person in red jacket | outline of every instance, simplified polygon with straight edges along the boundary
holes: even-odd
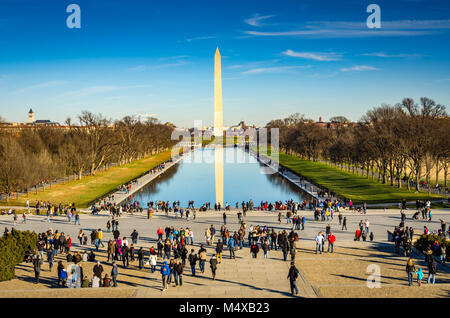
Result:
[[[359,228],[356,230],[356,231],[354,240],[357,241],[355,240],[360,240],[361,232]]]
[[[328,237],[328,247],[327,252],[330,252],[330,247],[331,249],[331,253],[335,252],[334,251],[334,243],[336,240],[335,235],[334,237],[334,233],[331,232]]]

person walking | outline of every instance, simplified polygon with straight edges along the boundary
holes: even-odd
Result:
[[[230,259],[235,259],[235,250],[236,242],[234,238],[235,237],[230,237],[228,244],[228,246],[230,253]]]
[[[257,258],[257,255],[259,251],[259,248],[255,241],[253,241],[252,246],[251,244],[250,250],[252,254],[253,258]]]
[[[316,255],[319,251],[320,253],[321,254],[322,254],[323,244],[324,236],[323,238],[322,232],[319,232],[315,239],[316,241]]]
[[[164,262],[160,270],[160,272],[162,276],[162,281],[163,287],[162,291],[164,291],[168,289],[168,278],[170,274],[170,269],[168,265],[167,261],[164,261]]]
[[[157,261],[157,254],[153,249],[150,253],[149,259],[149,263],[151,267],[151,272],[154,273],[156,269]]]
[[[144,252],[143,247],[141,247],[138,252],[138,257],[139,269],[145,268],[144,267]]]
[[[334,251],[334,243],[336,240],[335,235],[331,232],[329,236],[328,237],[328,247],[327,252],[330,252],[330,248],[331,249],[331,253],[335,252]]]
[[[422,268],[419,267],[417,271],[415,272],[417,276],[418,287],[419,286],[421,286],[421,281],[423,278],[423,273]]]
[[[427,279],[428,284],[433,283],[431,284],[435,284],[435,280],[436,276],[437,268],[436,262],[434,258],[432,258],[432,261],[428,263],[429,274],[428,275],[428,281]]]
[[[223,244],[221,240],[222,239],[218,239],[218,241],[216,245],[216,252],[217,258],[219,265],[222,261]]]
[[[113,287],[117,287],[117,278],[119,273],[118,271],[118,267],[116,263],[114,262],[113,261],[112,266],[111,275],[113,283]]]
[[[291,262],[291,266],[290,266],[287,278],[288,279],[290,280],[290,282],[291,293],[293,296],[295,291],[295,295],[298,295],[298,288],[296,282],[297,279],[299,275],[299,270],[296,268],[295,263],[296,262]]]
[[[94,276],[96,276],[100,279],[102,278],[103,268],[103,267],[100,262],[99,260],[95,266],[94,264],[93,270]]]
[[[408,276],[408,285],[411,286],[413,285],[413,281],[415,270],[415,266],[412,258],[409,258],[407,262],[406,269],[407,274]]]
[[[287,240],[286,237],[283,237],[280,245],[283,253],[283,257],[284,261],[287,261],[287,257],[289,250],[289,245]],[[280,238],[283,236],[279,235],[279,239]]]
[[[175,278],[175,282],[176,286],[182,286],[182,282],[183,268],[184,267],[182,263],[180,263],[179,259],[177,259],[174,268]]]
[[[342,224],[342,230],[344,230],[344,227],[346,231],[347,229],[347,220],[346,216],[344,216]]]
[[[50,245],[50,247],[47,252],[47,258],[49,265],[49,271],[51,271],[53,266],[54,258],[54,250]]]
[[[269,248],[269,244],[267,238],[262,245],[263,246],[261,246],[264,253],[264,258],[268,258]]]
[[[207,256],[206,249],[205,250],[202,244],[198,253],[199,255],[199,265],[201,273],[204,273],[205,269],[206,257]]]
[[[215,255],[214,254],[210,260],[210,266],[212,273],[212,279],[215,280],[217,267],[217,260]]]
[[[41,258],[37,251],[36,251],[33,257],[33,265],[35,276],[35,284],[38,284],[39,282],[40,273],[41,267]]]
[[[198,259],[196,253],[195,255],[194,249],[192,249],[190,254],[188,258],[188,259],[190,263],[191,268],[192,276],[195,276],[195,271],[196,263]]]

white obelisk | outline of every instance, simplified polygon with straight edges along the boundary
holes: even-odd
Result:
[[[215,181],[216,199],[216,203],[220,203],[223,208],[224,201],[223,203],[224,190],[223,188],[224,180],[223,182],[224,158],[223,159],[224,153],[222,140],[223,132],[223,120],[222,97],[222,90],[221,67],[221,58],[220,53],[217,47],[215,55],[215,68],[214,91],[214,136],[219,137],[220,142],[216,142],[215,151]]]
[[[222,90],[221,67],[221,57],[218,47],[215,54],[215,68],[214,91],[214,136],[223,136],[223,120],[222,97]]]

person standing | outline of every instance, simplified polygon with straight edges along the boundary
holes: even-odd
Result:
[[[335,252],[334,251],[334,243],[336,240],[335,235],[331,232],[329,236],[328,237],[328,247],[327,252],[330,252],[330,248],[331,249],[331,253]]]
[[[221,239],[219,239],[216,246],[216,252],[217,258],[219,265],[222,261],[223,244],[221,240]]]
[[[435,281],[437,269],[436,262],[434,258],[432,258],[430,262],[428,264],[429,273],[427,282],[428,282],[429,285],[432,281],[432,284],[435,284]]]
[[[156,269],[157,261],[157,255],[155,251],[154,250],[150,252],[149,261],[151,268],[151,272],[154,273]]]
[[[210,266],[212,273],[212,279],[215,280],[217,267],[217,260],[215,255],[214,254],[210,260]]]
[[[175,275],[175,283],[177,287],[179,285],[181,288],[182,284],[183,266],[182,262],[181,264],[178,258],[174,267]]]
[[[412,259],[413,258],[409,258],[407,262],[406,269],[406,270],[408,277],[408,285],[411,286],[413,285],[413,281],[415,269],[414,263]]]
[[[99,260],[95,266],[94,264],[93,270],[94,276],[96,276],[100,279],[102,278],[103,268],[103,267],[100,262]]]
[[[139,265],[139,269],[142,269],[144,266],[144,251],[142,247],[141,247],[138,252],[138,259]]]
[[[236,242],[234,238],[235,237],[230,237],[228,244],[228,246],[230,253],[230,259],[235,259],[235,250]]]
[[[138,239],[139,235],[137,231],[135,230],[137,229],[134,229],[130,236],[131,236],[132,240],[132,242],[134,245],[138,244]]]
[[[226,220],[227,216],[225,211],[223,214],[223,220],[225,226],[226,224]]]
[[[164,261],[164,262],[160,270],[160,272],[162,276],[162,281],[163,287],[162,291],[164,291],[168,289],[168,278],[170,274],[170,269],[168,265],[167,261]]]
[[[195,255],[194,249],[192,249],[190,254],[188,258],[188,259],[190,263],[191,268],[192,276],[195,276],[195,271],[196,263],[198,259],[196,253]]]
[[[264,253],[264,258],[268,258],[269,246],[268,240],[266,239],[262,245],[263,246],[261,246]]]
[[[319,251],[320,253],[321,255],[322,253],[323,246],[323,242],[324,236],[323,238],[322,232],[319,232],[315,239],[316,241],[316,255]]]
[[[214,240],[216,231],[213,225],[212,224],[210,228],[211,238],[211,245],[214,245]]]
[[[118,267],[116,263],[114,262],[113,261],[112,266],[111,274],[113,285],[113,287],[117,287],[117,278],[119,273],[118,271]]]
[[[41,267],[41,260],[40,256],[36,250],[34,257],[33,255],[33,264],[35,276],[35,284],[38,284],[39,282],[40,273]]]
[[[47,258],[49,265],[49,271],[51,271],[53,266],[54,258],[54,251],[52,247],[50,245],[50,247],[47,252]]]
[[[295,291],[295,295],[298,295],[298,288],[296,282],[297,279],[299,275],[299,272],[295,265],[295,262],[291,262],[291,267],[289,268],[289,272],[287,277],[290,281],[291,294],[294,295],[294,291]]]
[[[202,244],[198,253],[199,255],[199,265],[201,273],[204,273],[205,269],[206,255],[207,255],[206,250],[206,248],[205,250]]]
[[[251,246],[250,250],[252,254],[253,258],[257,258],[257,255],[259,251],[259,248],[255,241],[254,240]]]
[[[343,219],[342,228],[343,231],[345,227],[345,230],[347,230],[347,220],[345,216]]]

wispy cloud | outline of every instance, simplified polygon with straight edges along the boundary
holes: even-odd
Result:
[[[181,61],[175,61],[177,62],[159,64],[151,65],[136,65],[138,66],[128,68],[128,70],[133,71],[144,71],[158,69],[173,67],[181,66],[185,65],[190,63],[189,62],[184,60],[179,60]]]
[[[202,36],[190,38],[186,39],[186,42],[189,42],[202,40],[215,39],[216,37],[217,36],[212,36],[212,35],[210,36]]]
[[[389,54],[382,52],[376,52],[374,53],[365,53],[361,55],[366,56],[385,58],[418,58],[424,56],[420,54]]]
[[[332,21],[327,21],[309,22],[293,30],[261,31],[243,31],[244,34],[253,36],[276,37],[309,37],[332,38],[361,37],[390,36],[418,36],[438,33],[450,29],[450,20],[398,20],[396,21],[382,21],[381,29],[368,29],[366,24],[362,22]]]
[[[98,86],[93,86],[85,87],[80,89],[67,92],[57,97],[68,97],[72,98],[77,97],[77,98],[82,97],[98,94],[101,94],[121,89],[121,87],[119,86],[97,85]]]
[[[345,68],[341,68],[340,71],[343,72],[360,71],[371,71],[378,70],[380,69],[371,66],[365,65],[356,65],[356,66]]]
[[[16,95],[24,94],[25,93],[35,90],[47,88],[51,88],[63,85],[68,82],[67,81],[59,80],[53,80],[55,81],[50,81],[37,84],[25,87],[18,90],[12,92],[11,94]]]
[[[341,56],[335,53],[323,53],[303,52],[296,52],[292,50],[289,49],[281,53],[281,54],[286,56],[299,58],[315,60],[316,61],[335,61],[340,60]]]
[[[450,81],[450,77],[448,78],[444,78],[436,80],[436,82],[441,82]]]
[[[261,22],[261,21],[275,16],[271,15],[262,16],[258,14],[254,14],[253,17],[249,18],[244,20],[244,22],[252,26],[259,27],[263,25]]]
[[[281,73],[290,72],[294,70],[310,68],[312,66],[309,65],[305,66],[288,66],[268,67],[254,68],[243,72],[241,73],[246,75],[251,74],[272,73]]]

